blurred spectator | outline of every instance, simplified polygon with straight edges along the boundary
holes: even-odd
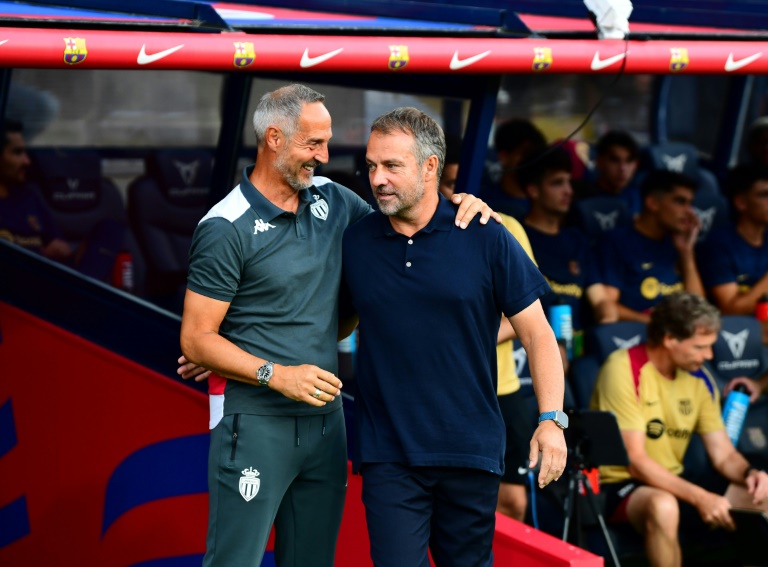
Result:
[[[751,163],[766,166],[768,166],[768,116],[763,116],[754,121],[748,130],[745,143],[747,155],[747,160]]]
[[[512,119],[497,126],[494,137],[494,147],[498,161],[499,171],[492,176],[491,183],[487,184],[481,189],[480,196],[484,201],[496,211],[507,214],[516,218],[522,218],[528,211],[530,204],[525,193],[518,180],[519,171],[524,168],[546,149],[547,145],[545,137],[530,121],[521,119]]]
[[[575,196],[579,199],[600,196],[613,196],[620,197],[625,201],[632,212],[637,213],[641,207],[638,191],[632,185],[639,162],[639,146],[633,137],[627,132],[616,130],[611,130],[600,137],[595,146],[594,177],[593,183],[583,185],[582,190]]]
[[[641,187],[642,209],[631,226],[618,228],[605,234],[598,246],[601,272],[609,300],[615,304],[619,319],[648,322],[650,309],[665,296],[684,290],[704,296],[704,292],[695,259],[694,247],[699,231],[699,222],[692,208],[696,182],[683,174],[664,170],[656,170],[648,174]]]
[[[556,148],[520,172],[520,180],[531,202],[530,212],[525,216],[523,223],[535,256],[539,261],[539,267],[553,291],[540,299],[546,312],[554,304],[566,304],[571,306],[574,335],[574,355],[581,355],[581,339],[585,326],[594,322],[609,322],[617,320],[615,312],[611,313],[604,286],[600,282],[594,255],[587,238],[578,228],[562,226],[572,204],[573,194],[571,183],[571,158],[564,149]]]
[[[105,221],[94,228],[88,240],[75,249],[64,238],[49,209],[36,189],[27,182],[27,174],[31,164],[21,123],[10,121],[0,122],[0,139],[4,140],[0,154],[0,238],[37,253],[49,259],[66,264],[89,276],[104,282],[110,282],[117,252],[122,248],[125,237],[125,226],[119,222]]]
[[[438,188],[441,194],[447,198],[451,198],[455,191],[455,187],[457,178],[460,159],[461,147],[461,140],[454,137],[446,136],[446,151],[444,168],[440,179]]]
[[[766,236],[768,229],[768,168],[753,164],[736,166],[729,174],[726,181],[726,187],[735,216],[735,222],[729,226],[714,230],[700,246],[698,258],[702,281],[708,293],[723,314],[732,315],[754,315],[756,305],[762,296],[768,293],[768,240]]]

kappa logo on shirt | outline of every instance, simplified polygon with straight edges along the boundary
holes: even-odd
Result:
[[[270,228],[275,228],[275,226],[271,224],[260,219],[256,219],[254,226],[254,235],[266,231]]]

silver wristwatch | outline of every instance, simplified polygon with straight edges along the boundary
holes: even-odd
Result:
[[[563,412],[559,410],[551,411],[540,414],[538,422],[540,423],[543,421],[550,420],[554,421],[557,426],[561,429],[567,429],[569,422],[568,415]]]
[[[269,382],[273,375],[273,368],[274,362],[269,361],[258,368],[256,375],[258,383],[263,386],[267,386]]]

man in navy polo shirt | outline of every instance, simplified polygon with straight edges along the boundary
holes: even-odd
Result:
[[[564,377],[557,344],[538,300],[550,287],[514,238],[503,226],[473,227],[460,236],[452,221],[456,208],[437,192],[445,153],[443,130],[426,114],[414,108],[398,108],[380,117],[372,124],[366,157],[372,189],[380,211],[346,229],[343,241],[341,316],[359,316],[358,388],[356,410],[359,444],[355,464],[361,471],[372,558],[376,567],[428,567],[428,547],[437,566],[490,566],[499,480],[503,471],[504,425],[496,397],[496,342],[502,312],[507,314],[529,356],[541,417],[531,442],[530,465],[535,466],[542,451],[539,487],[559,477],[565,467],[566,450],[562,428],[568,424],[563,412]]]

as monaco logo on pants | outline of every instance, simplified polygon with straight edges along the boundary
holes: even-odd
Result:
[[[261,474],[250,466],[249,468],[242,471],[243,476],[239,479],[239,491],[241,495],[246,501],[246,502],[252,500],[258,493],[260,486],[260,479],[256,478]]]

